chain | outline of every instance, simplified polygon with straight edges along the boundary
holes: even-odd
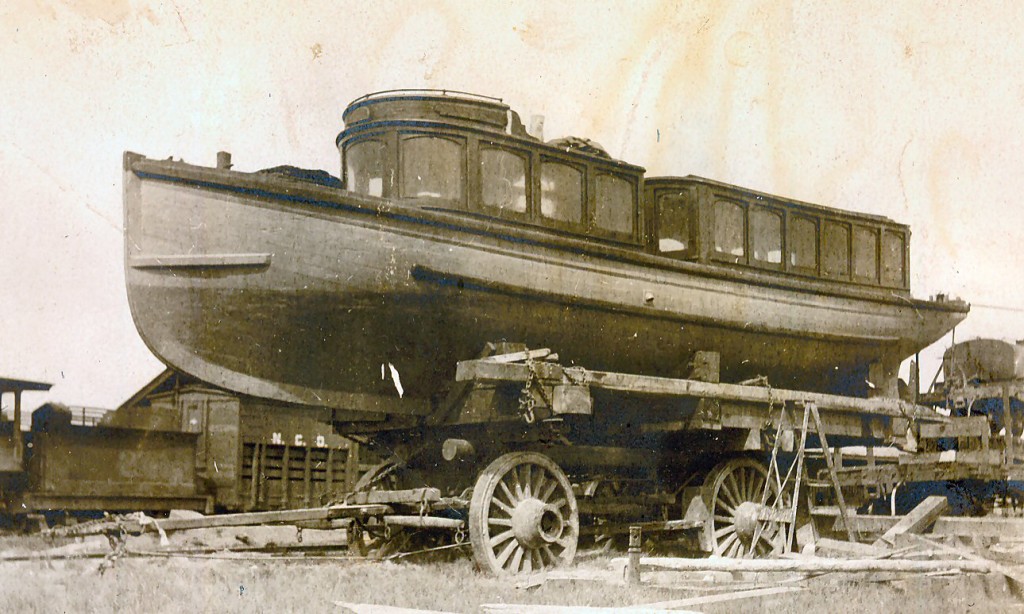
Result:
[[[533,424],[536,418],[534,411],[536,401],[532,394],[531,390],[537,379],[536,367],[531,359],[527,359],[528,375],[520,394],[519,399],[519,409],[524,421],[528,424]]]

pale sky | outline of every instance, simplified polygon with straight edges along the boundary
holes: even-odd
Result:
[[[285,164],[340,171],[334,143],[346,103],[363,94],[389,88],[451,88],[501,97],[522,115],[544,114],[546,139],[571,134],[597,140],[615,157],[646,167],[649,174],[695,174],[803,200],[889,216],[912,226],[912,291],[919,297],[947,291],[979,306],[957,332],[958,340],[980,335],[1024,339],[1024,313],[980,305],[1024,309],[1024,284],[1020,283],[1024,180],[1020,159],[1024,146],[1024,5],[1012,3],[854,2],[444,2],[177,2],[5,0],[0,9],[0,375],[54,382],[53,391],[25,396],[28,409],[50,399],[76,405],[115,407],[162,369],[133,329],[123,285],[121,158],[123,150],[213,166],[217,150],[230,150],[240,171]],[[930,380],[935,365],[933,352],[921,375]]]

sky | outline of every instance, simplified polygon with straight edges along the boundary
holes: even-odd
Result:
[[[54,383],[51,392],[25,394],[26,408],[50,400],[76,405],[115,407],[163,369],[135,332],[124,291],[121,158],[125,150],[213,166],[217,150],[231,151],[236,170],[255,170],[283,163],[340,172],[334,141],[346,103],[366,93],[390,88],[448,88],[501,97],[524,117],[544,114],[546,139],[571,134],[599,141],[613,156],[648,168],[648,174],[694,174],[802,200],[888,216],[912,226],[912,291],[918,297],[950,293],[975,305],[956,337],[1024,338],[1024,289],[1018,245],[1024,231],[1024,175],[1020,162],[1024,133],[1024,41],[1024,4],[978,2],[637,2],[564,1],[268,2],[264,3],[130,0],[57,1],[4,0],[0,10],[0,375]],[[940,347],[925,354],[921,376],[929,381],[942,352]]]

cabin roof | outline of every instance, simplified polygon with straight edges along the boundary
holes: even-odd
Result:
[[[0,392],[42,391],[48,391],[52,386],[52,384],[28,380],[4,377],[0,377]]]

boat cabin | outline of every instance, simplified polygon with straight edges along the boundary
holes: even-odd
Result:
[[[678,259],[739,266],[751,269],[894,290],[909,290],[908,260],[909,228],[881,216],[855,213],[777,197],[698,177],[690,176],[681,178],[651,177],[645,182],[645,205],[650,208],[649,246],[660,255]]]
[[[744,269],[789,278],[804,278],[904,293],[909,287],[909,228],[880,216],[859,214],[781,198],[693,176],[648,178],[645,183],[644,168],[613,159],[599,146],[585,139],[571,138],[543,142],[528,133],[517,114],[498,99],[456,92],[403,90],[370,94],[351,103],[343,115],[346,127],[338,137],[345,188],[364,196],[391,199],[434,210],[445,210],[550,230],[562,235],[668,259],[666,263],[692,261],[741,273]]]

